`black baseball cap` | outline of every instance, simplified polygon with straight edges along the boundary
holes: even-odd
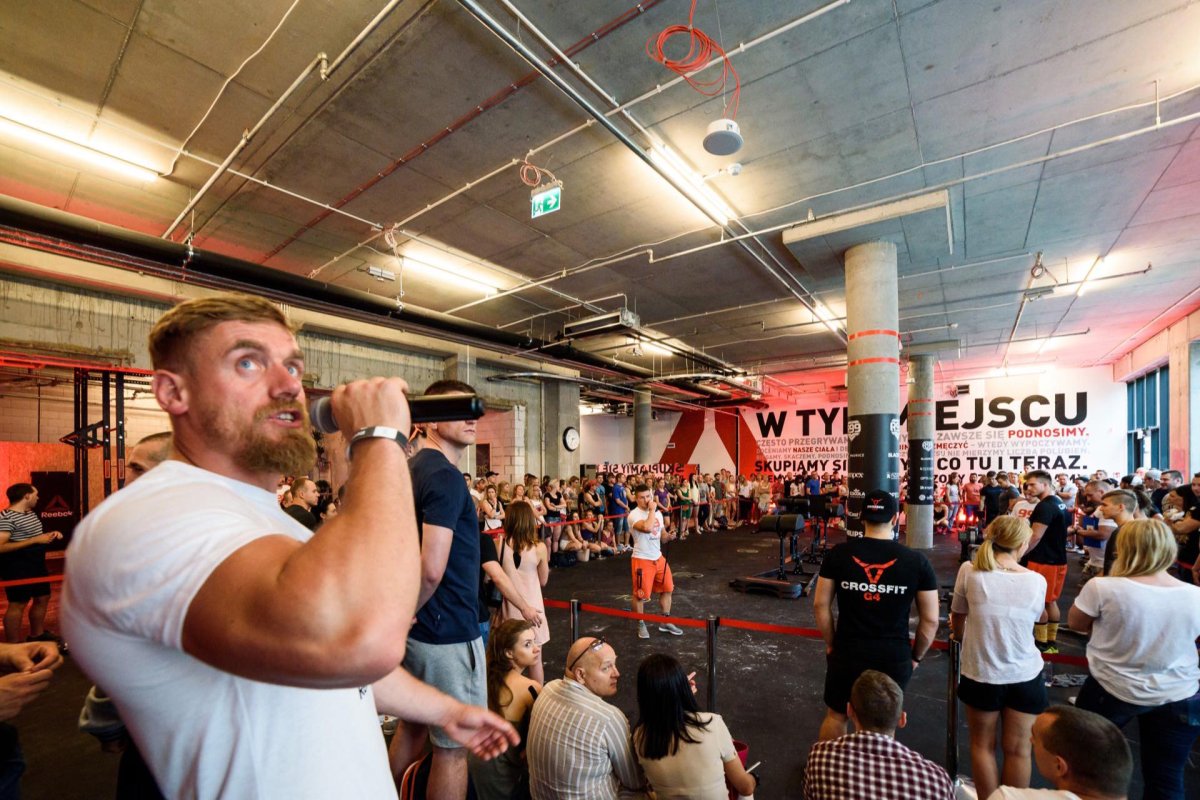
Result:
[[[861,519],[866,522],[877,523],[890,523],[898,511],[898,503],[896,499],[891,493],[881,489],[868,491],[864,497],[861,512]]]

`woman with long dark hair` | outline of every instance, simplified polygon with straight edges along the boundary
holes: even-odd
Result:
[[[523,673],[535,663],[541,664],[540,647],[535,640],[534,626],[526,620],[505,620],[492,633],[487,648],[486,667],[488,708],[511,722],[521,736],[521,744],[488,761],[469,755],[469,769],[476,796],[481,800],[524,800],[529,797],[528,774],[523,752],[533,703],[542,684]]]
[[[726,725],[719,715],[701,712],[695,700],[690,678],[675,658],[665,654],[652,654],[640,664],[637,681],[638,721],[632,732],[634,751],[659,800],[671,798],[694,800],[727,800],[729,793],[726,782],[743,797],[752,797],[758,781],[744,769]]]
[[[544,617],[544,603],[541,590],[548,580],[549,571],[547,550],[543,542],[539,541],[537,520],[532,506],[528,502],[512,503],[508,509],[504,522],[504,539],[499,556],[501,565],[510,580],[529,604]],[[502,617],[506,620],[524,619],[521,610],[506,601],[502,607]],[[540,649],[549,641],[549,625],[537,626],[534,632],[535,639]],[[534,663],[529,666],[530,677],[540,682],[545,679],[540,654]]]

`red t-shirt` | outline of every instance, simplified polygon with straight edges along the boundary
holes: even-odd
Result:
[[[983,487],[981,483],[976,482],[964,484],[962,488],[963,496],[963,502],[968,505],[979,505],[981,502],[981,491]]]

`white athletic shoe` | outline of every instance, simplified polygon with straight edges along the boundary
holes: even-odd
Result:
[[[638,626],[638,631],[637,635],[639,639],[649,639],[650,637],[647,627],[644,621],[639,621]]]
[[[683,634],[683,630],[671,623],[666,623],[658,626],[658,631],[669,633],[673,635],[679,636]]]

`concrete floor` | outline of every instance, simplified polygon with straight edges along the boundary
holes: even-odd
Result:
[[[735,737],[750,743],[750,761],[762,761],[760,798],[800,798],[804,766],[824,712],[821,694],[825,672],[821,641],[778,634],[725,629],[719,633],[717,656],[717,706]],[[814,627],[810,598],[791,600],[734,592],[727,584],[732,578],[769,568],[778,560],[776,536],[742,529],[674,543],[666,548],[676,581],[674,615],[701,619],[709,615],[803,627]],[[22,785],[25,800],[95,800],[112,797],[117,757],[101,753],[91,738],[76,731],[77,716],[89,683],[69,657],[48,692],[16,719],[29,767]],[[706,696],[707,657],[704,631],[687,628],[681,638],[659,632],[651,625],[652,639],[638,640],[633,621],[585,613],[582,618],[583,633],[603,633],[616,648],[623,673],[615,702],[632,720],[636,715],[635,687],[637,663],[651,652],[668,651],[697,672],[701,700]],[[944,653],[932,652],[916,672],[906,695],[909,726],[899,733],[900,740],[932,760],[945,764],[947,659]],[[628,609],[630,586],[628,556],[553,570],[545,597]],[[571,634],[567,611],[549,610],[551,640],[545,651],[546,675],[559,676]],[[941,536],[929,554],[942,584],[950,585],[957,570],[959,544]],[[1197,749],[1188,770],[1188,796],[1200,797],[1200,755]],[[960,774],[970,775],[965,723],[958,734]],[[1063,653],[1083,655],[1083,640],[1068,633],[1060,636]],[[1073,563],[1063,608],[1067,608],[1076,591],[1078,565]],[[1051,702],[1065,702],[1076,690],[1051,688]],[[1126,730],[1137,757],[1136,725]],[[1131,799],[1142,795],[1136,774]],[[1045,786],[1035,772],[1034,786]],[[1081,672],[1064,666],[1061,673]]]

